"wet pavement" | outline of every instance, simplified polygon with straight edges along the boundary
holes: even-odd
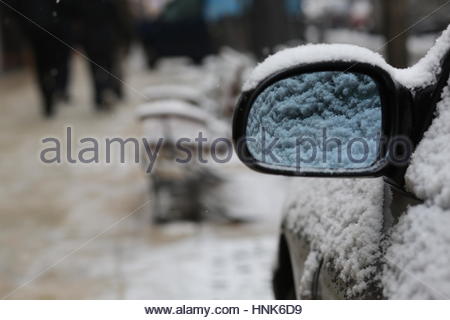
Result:
[[[73,80],[73,102],[69,105],[60,107],[55,119],[45,120],[40,117],[37,95],[29,73],[25,71],[10,74],[0,78],[1,111],[0,124],[0,248],[0,297],[14,299],[215,299],[223,298],[242,299],[258,299],[271,298],[270,284],[271,272],[276,250],[278,225],[285,186],[284,178],[266,176],[251,172],[235,160],[221,168],[228,179],[224,194],[229,210],[235,216],[244,217],[250,222],[238,225],[211,223],[176,223],[158,227],[151,224],[151,201],[145,173],[140,164],[53,165],[46,165],[40,162],[41,139],[52,136],[63,138],[68,125],[73,127],[75,141],[82,137],[135,136],[140,133],[133,109],[143,100],[139,92],[148,85],[160,81],[160,77],[146,71],[138,65],[129,67],[128,82],[130,86],[127,102],[117,106],[115,112],[108,114],[94,113],[90,101],[89,82],[86,65],[77,58]]]

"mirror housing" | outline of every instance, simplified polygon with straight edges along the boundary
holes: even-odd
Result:
[[[402,185],[403,176],[415,146],[411,139],[413,131],[414,122],[412,110],[413,101],[411,93],[393,79],[389,73],[380,67],[355,61],[332,61],[298,65],[273,74],[262,81],[252,90],[246,91],[242,94],[235,111],[233,122],[233,139],[236,151],[240,159],[250,168],[263,173],[310,177],[375,177],[384,176],[398,185]],[[329,168],[325,167],[304,169],[300,166],[288,166],[275,163],[269,163],[255,157],[255,153],[250,150],[248,142],[250,137],[246,134],[252,108],[259,97],[270,87],[287,79],[307,74],[327,72],[362,74],[368,77],[376,84],[381,102],[381,126],[379,150],[373,164],[367,167],[353,168]]]

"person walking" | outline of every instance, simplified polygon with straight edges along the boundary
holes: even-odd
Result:
[[[7,4],[21,14],[16,14],[16,19],[29,43],[34,59],[36,77],[42,100],[42,108],[44,116],[51,117],[55,112],[55,104],[59,98],[67,100],[69,95],[67,91],[69,72],[70,47],[67,45],[71,43],[70,26],[66,18],[64,7],[59,5],[56,0],[42,0],[38,1],[20,0],[8,0]]]
[[[131,40],[131,25],[129,8],[126,0],[91,0],[87,1],[73,0],[64,0],[71,9],[77,32],[78,41],[88,58],[89,62],[92,79],[94,95],[94,101],[96,109],[100,111],[109,109],[116,98],[120,99],[124,97],[121,67],[121,53],[127,50]]]

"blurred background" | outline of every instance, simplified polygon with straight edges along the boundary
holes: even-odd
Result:
[[[20,299],[271,299],[271,272],[277,246],[278,228],[284,197],[289,189],[288,178],[259,175],[244,168],[234,156],[224,164],[192,162],[182,165],[175,162],[174,144],[179,137],[196,137],[199,130],[213,137],[229,137],[232,112],[242,84],[256,63],[278,50],[307,43],[349,43],[367,47],[382,54],[395,67],[407,67],[423,56],[450,22],[450,6],[443,0],[281,0],[0,0],[0,298]],[[67,162],[66,129],[69,125],[73,131],[71,151],[76,154],[83,138],[144,137],[154,142],[162,136],[166,141],[152,174],[146,174],[145,161],[132,161],[133,151],[127,144],[125,164],[120,161],[120,153],[116,149],[109,164],[102,160],[86,165]],[[54,136],[62,141],[62,162],[57,165],[44,164],[39,157],[44,146],[42,139]],[[211,145],[201,147],[189,145],[194,153],[211,151]]]

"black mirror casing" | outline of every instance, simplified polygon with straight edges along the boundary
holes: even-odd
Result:
[[[250,110],[257,97],[267,88],[276,82],[291,77],[307,73],[332,71],[360,73],[371,77],[376,83],[380,94],[382,109],[382,136],[387,142],[396,137],[402,137],[407,140],[411,139],[413,128],[413,116],[412,112],[413,100],[411,93],[393,79],[389,73],[379,67],[354,61],[336,61],[299,65],[276,73],[263,80],[255,89],[244,92],[241,96],[234,114],[233,123],[233,139],[236,151],[241,161],[254,170],[264,173],[291,176],[316,177],[377,177],[384,176],[394,184],[402,185],[402,181],[410,156],[413,152],[412,147],[407,150],[397,150],[394,144],[391,148],[387,145],[381,148],[378,159],[372,166],[366,169],[333,171],[320,170],[307,172],[280,166],[269,165],[254,158],[250,152],[246,143],[246,131]],[[405,161],[400,164],[392,159],[392,154],[397,152],[404,153]]]

